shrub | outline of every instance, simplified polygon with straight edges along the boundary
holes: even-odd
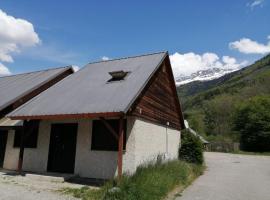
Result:
[[[241,149],[247,151],[261,152],[270,151],[270,96],[261,96],[252,98],[246,102],[240,104],[237,109],[235,113],[234,120],[234,129],[240,133],[240,139]]]
[[[181,146],[179,150],[179,159],[187,162],[199,164],[202,164],[204,160],[203,157],[203,145],[198,137],[192,134],[187,131],[183,131],[182,136],[181,142]]]

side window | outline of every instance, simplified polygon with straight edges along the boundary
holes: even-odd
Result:
[[[113,135],[107,128],[101,120],[95,120],[93,121],[92,134],[92,140],[91,149],[94,150],[113,151],[117,151],[118,149],[118,142],[116,138]],[[113,119],[115,120],[106,120],[115,131],[118,135],[119,133],[119,120],[117,119]],[[126,132],[127,122],[128,121],[124,120],[124,146],[123,148],[125,151],[126,147]]]
[[[24,124],[24,147],[27,148],[37,148],[38,133],[39,127],[39,121],[37,120],[33,120],[29,121],[25,121]],[[23,134],[23,130],[16,130],[15,132],[14,143],[13,147],[20,147],[22,132]]]

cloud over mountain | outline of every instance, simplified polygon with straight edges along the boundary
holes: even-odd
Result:
[[[198,71],[211,69],[215,68],[224,69],[237,69],[244,66],[246,63],[245,61],[241,62],[238,62],[235,58],[228,56],[223,56],[221,59],[217,54],[209,52],[200,55],[193,52],[186,53],[182,54],[177,52],[171,55],[170,54],[170,58],[175,78],[176,77],[189,75]]]

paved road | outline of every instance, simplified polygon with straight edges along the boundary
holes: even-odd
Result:
[[[189,187],[182,193],[182,196],[177,198],[177,200],[270,200],[270,156],[253,156],[218,153],[206,153],[205,155],[208,168],[204,175],[200,177]]]

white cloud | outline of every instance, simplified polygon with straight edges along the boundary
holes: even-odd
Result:
[[[80,67],[75,65],[72,65],[73,70],[76,72],[80,69]]]
[[[0,76],[6,75],[10,75],[11,73],[8,68],[1,63],[0,64]]]
[[[14,17],[7,14],[3,11],[0,8],[0,62],[14,62],[13,61],[12,53],[20,52],[21,48],[23,47],[27,47],[34,46],[41,42],[39,38],[37,33],[36,33],[32,24],[26,20],[18,18],[14,18]],[[10,73],[8,69],[2,64],[0,63],[0,74],[7,74],[7,69],[9,73]]]
[[[252,40],[248,38],[243,38],[238,41],[236,41],[229,43],[229,47],[232,49],[235,49],[242,53],[249,54],[263,54],[270,53],[270,38],[268,35],[268,40],[269,40],[267,44],[262,44]]]
[[[248,3],[247,2],[247,6],[251,8],[252,9],[258,6],[261,6],[262,8],[264,0],[254,0],[252,1]]]
[[[223,62],[227,64],[235,64],[236,63],[236,59],[232,57],[227,56],[223,56],[222,59]]]
[[[177,52],[171,55],[170,54],[170,59],[175,77],[179,77],[181,75],[189,75],[200,70],[204,70],[213,68],[232,69],[237,69],[246,65],[248,63],[246,62],[238,62],[235,58],[227,56],[223,56],[221,60],[217,54],[208,52],[201,55],[193,53],[193,52],[182,54],[181,54]]]
[[[226,69],[226,68],[229,69],[227,68],[232,69],[236,69],[246,66],[248,63],[249,62],[245,60],[241,62],[238,62],[235,58],[228,56],[223,56],[222,58],[223,64],[224,62],[223,68]]]
[[[105,56],[104,55],[101,59],[104,61],[110,60],[109,59],[109,57]]]

